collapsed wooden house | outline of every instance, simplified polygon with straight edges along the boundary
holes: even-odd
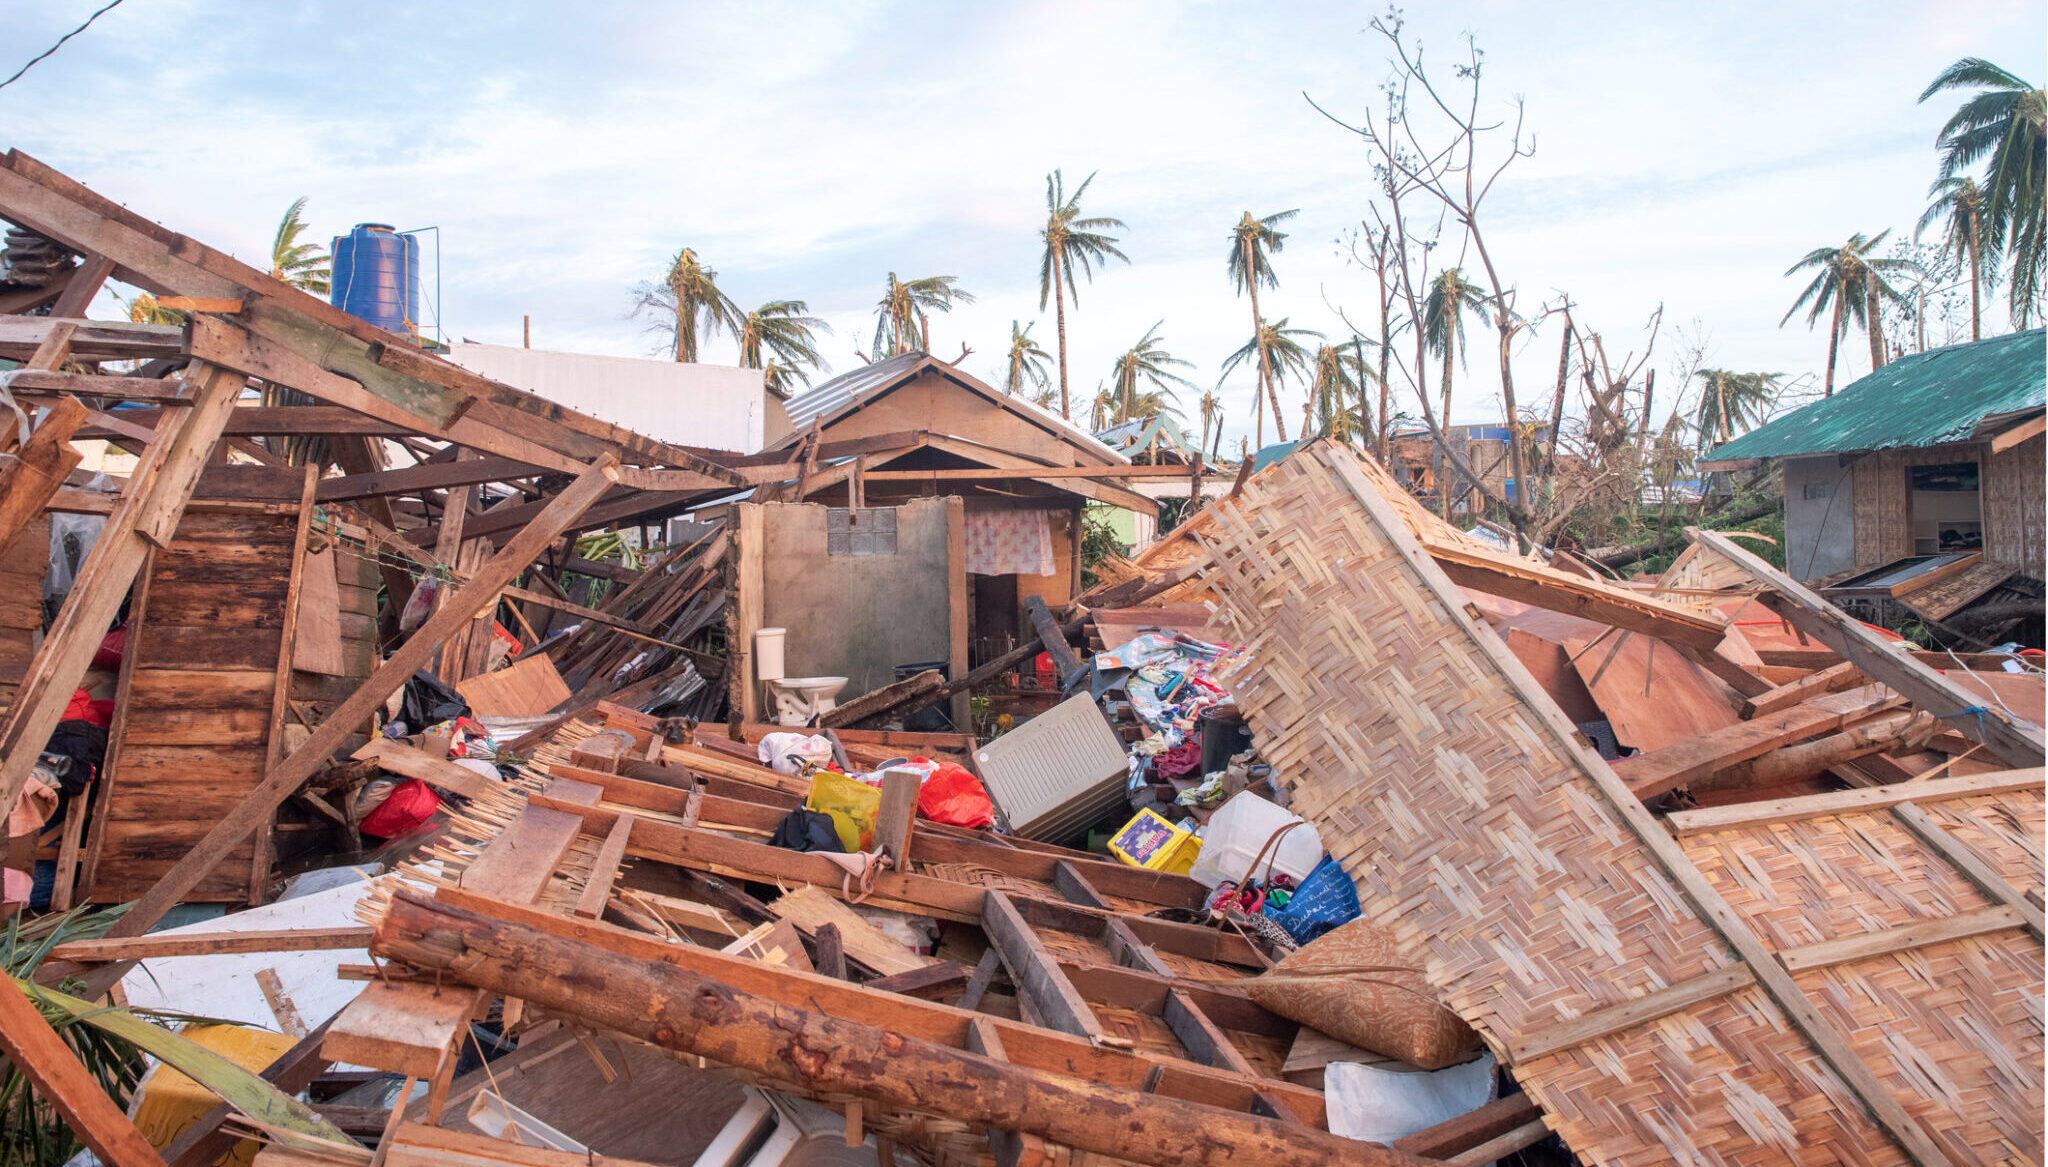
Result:
[[[1631,584],[1495,550],[1439,521],[1372,462],[1317,441],[1264,468],[1055,616],[1041,598],[1024,613],[1036,638],[861,713],[954,695],[1045,650],[1063,680],[1079,674],[1074,643],[1109,649],[1146,627],[1192,629],[1245,650],[1231,687],[1260,747],[1396,948],[1396,967],[1475,1033],[1517,1091],[1381,1146],[1335,1134],[1326,1067],[1397,1061],[1322,1034],[1274,999],[1281,953],[1194,881],[1047,844],[918,819],[916,775],[887,771],[870,852],[827,856],[767,842],[812,786],[762,763],[763,719],[747,715],[749,634],[765,620],[768,514],[828,491],[849,510],[933,511],[952,532],[972,503],[909,497],[937,485],[1059,509],[1134,469],[1020,413],[1044,448],[1017,455],[887,413],[888,395],[980,393],[928,356],[879,365],[767,453],[737,457],[657,443],[459,370],[122,209],[16,153],[0,169],[0,215],[82,257],[54,295],[115,275],[192,313],[183,329],[0,315],[13,395],[50,404],[0,484],[0,543],[57,511],[107,517],[49,634],[25,653],[0,740],[9,803],[131,590],[106,801],[137,800],[92,837],[92,880],[138,899],[109,936],[56,951],[51,969],[101,993],[139,960],[310,943],[301,935],[143,934],[181,900],[261,896],[281,805],[370,771],[422,781],[451,800],[443,829],[363,902],[363,926],[320,942],[366,945],[371,960],[336,968],[363,990],[266,1071],[293,1092],[342,1062],[402,1077],[397,1103],[355,1119],[375,1146],[267,1136],[261,1167],[470,1162],[566,1167],[622,1145],[594,1121],[580,1155],[455,1130],[485,1102],[503,1116],[524,1065],[582,1065],[581,1086],[520,1096],[564,1127],[622,1105],[689,1150],[626,1080],[641,1065],[672,1111],[712,1106],[707,1074],[822,1103],[881,1161],[1158,1164],[1485,1163],[1554,1137],[1584,1162],[1998,1162],[2041,1158],[2042,730],[2040,673],[2006,673],[2011,656],[1922,660],[1710,532],[1663,578]],[[420,669],[457,684],[472,703],[537,714],[501,754],[509,782],[364,729]],[[225,1103],[154,1152],[48,1054],[45,1086],[107,1163],[202,1167],[240,1138]],[[634,572],[574,557],[576,531],[661,518],[720,499],[737,507]],[[909,752],[974,765],[972,735],[839,728],[846,763],[876,769]],[[67,443],[84,434],[132,446],[139,466],[115,491],[68,482]],[[578,624],[512,669],[486,671],[494,615],[545,622]],[[426,580],[447,592],[402,640],[381,627]],[[532,1043],[468,1072],[478,1019]],[[0,985],[0,1044],[17,1058],[47,1026],[25,1026]],[[706,692],[735,697],[729,726],[667,716]],[[618,585],[594,605],[552,591],[569,570]],[[74,364],[147,359],[133,376]],[[325,446],[294,462],[272,438]],[[417,461],[379,465],[387,440]],[[948,552],[939,582],[966,587]]]

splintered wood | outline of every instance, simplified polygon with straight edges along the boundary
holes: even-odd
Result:
[[[1885,812],[1757,825],[1675,842],[1603,764],[1572,740],[1570,725],[1432,561],[1347,451],[1320,444],[1257,476],[1203,533],[1220,620],[1251,661],[1230,683],[1263,751],[1359,887],[1365,914],[1391,928],[1447,1004],[1479,1029],[1498,1054],[1529,1050],[1513,1071],[1572,1149],[1587,1163],[1962,1163],[2041,1158],[2042,1052],[2040,943],[2013,927],[1905,946],[1876,944],[1874,955],[1790,975],[1779,952],[1986,908],[1993,900]],[[1933,805],[1926,812],[2015,888],[2041,886],[2041,795],[2026,790]],[[1972,917],[1950,934],[1990,927]]]

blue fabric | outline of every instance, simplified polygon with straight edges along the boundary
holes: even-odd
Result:
[[[1326,855],[1302,882],[1284,907],[1276,908],[1269,903],[1262,910],[1266,916],[1282,926],[1297,943],[1304,944],[1359,916],[1361,911],[1354,882],[1334,859]]]

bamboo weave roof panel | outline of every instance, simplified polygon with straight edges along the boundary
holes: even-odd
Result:
[[[1488,634],[1447,608],[1422,572],[1426,557],[1382,527],[1324,459],[1352,456],[1332,447],[1301,452],[1254,479],[1205,533],[1219,615],[1252,660],[1232,684],[1265,756],[1292,785],[1295,804],[1357,881],[1365,913],[1391,927],[1449,1006],[1478,1028],[1497,1052],[1584,1015],[1739,962],[1594,782],[1589,758],[1569,745],[1555,710],[1537,709],[1474,637]],[[1762,989],[1754,986],[1648,1024],[1519,1063],[1515,1073],[1571,1148],[1589,1163],[1901,1163],[1905,1157],[1820,1054]]]
[[[2015,928],[1800,972],[1797,983],[1837,1025],[1907,1110],[1943,1137],[1960,1162],[2041,1162],[2043,1155],[2043,958],[2041,943]],[[1996,905],[1886,810],[1733,828],[1689,836],[1684,845],[1697,867],[1774,950],[1940,919]],[[1924,805],[1924,809],[2022,888],[2041,886],[2042,871],[2038,842],[2044,798],[2035,790]],[[1952,824],[1960,821],[2032,823],[2035,834],[2005,833],[1969,838]]]

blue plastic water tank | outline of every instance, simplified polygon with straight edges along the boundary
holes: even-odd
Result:
[[[415,237],[396,233],[393,227],[382,224],[359,224],[347,235],[333,238],[332,246],[330,303],[376,326],[401,335],[417,335],[420,313],[419,246]]]

